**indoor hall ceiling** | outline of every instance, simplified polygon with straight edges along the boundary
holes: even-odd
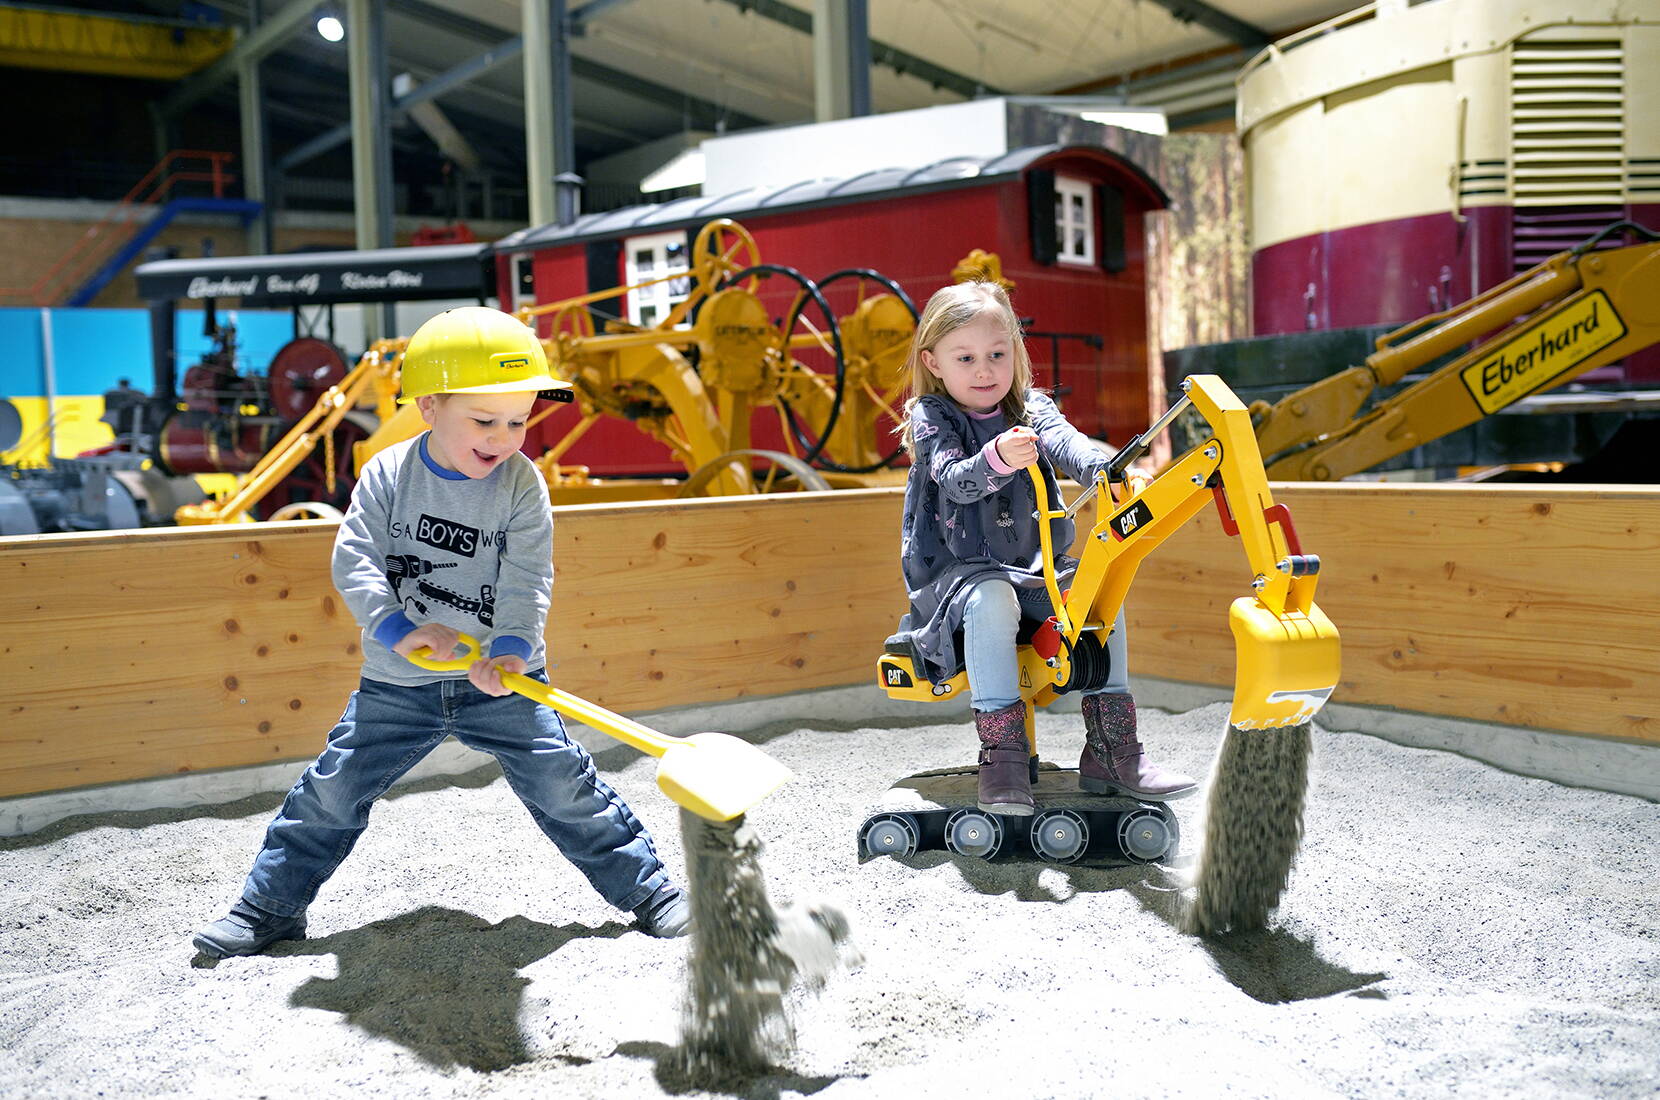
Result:
[[[872,107],[879,113],[963,101],[979,86],[993,93],[1110,92],[1116,83],[1136,71],[1238,45],[1200,19],[1180,21],[1169,8],[1208,9],[1272,37],[1340,14],[1354,5],[1330,0],[1231,0],[1203,5],[1176,0],[1001,0],[869,0],[869,30],[876,59],[871,76]],[[589,155],[609,153],[687,129],[739,129],[812,120],[814,91],[811,37],[796,27],[813,6],[806,0],[618,0],[591,6],[572,42],[575,113],[580,148]],[[520,33],[520,5],[514,0],[385,0],[391,68],[426,81]],[[471,115],[515,129],[522,124],[522,56],[516,55],[438,99],[442,107]],[[305,31],[276,54],[276,65],[287,56],[338,80],[343,104],[345,48]],[[909,70],[915,58],[957,78],[943,87],[883,61],[894,56]],[[217,3],[233,22],[244,18],[245,0]],[[567,11],[582,15],[591,5],[570,0]],[[265,0],[267,16],[287,4]],[[150,0],[158,15],[166,0]]]

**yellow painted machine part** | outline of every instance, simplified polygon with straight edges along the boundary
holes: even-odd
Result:
[[[1277,480],[1335,481],[1456,431],[1531,394],[1547,391],[1660,341],[1660,242],[1577,255],[1566,251],[1459,306],[1426,316],[1382,337],[1364,365],[1349,368],[1256,410],[1258,445],[1270,458],[1267,475]],[[1357,418],[1358,412],[1377,387],[1390,385],[1414,370],[1486,333],[1495,335]]]
[[[368,438],[354,444],[353,465],[354,473],[360,473],[369,458],[380,451],[418,435],[425,430],[426,425],[418,406],[411,404],[397,406],[397,411],[388,419],[382,420]]]
[[[320,445],[330,445],[333,430],[360,405],[372,400],[382,424],[393,418],[399,364],[406,341],[399,339],[376,341],[339,383],[323,393],[313,405],[240,481],[236,491],[223,500],[183,506],[175,512],[174,520],[181,525],[203,525],[251,521],[253,508]],[[365,461],[362,447],[354,448],[354,462]]]
[[[236,42],[234,30],[191,26],[176,22],[61,10],[48,10],[0,5],[0,66],[146,78],[176,81],[201,69],[226,54]]]
[[[723,457],[749,449],[751,412],[784,399],[801,400],[809,423],[824,423],[832,391],[824,378],[793,359],[793,351],[822,343],[814,334],[787,336],[771,323],[752,283],[720,289],[722,279],[760,261],[753,237],[737,222],[721,218],[705,224],[694,241],[692,271],[519,309],[515,316],[532,326],[544,317],[552,332],[542,340],[553,374],[572,385],[583,417],[540,463],[551,490],[562,500],[654,499],[673,495],[656,482],[640,490],[620,480],[615,488],[559,462],[569,446],[601,416],[626,417],[665,446],[690,475],[719,462],[706,484],[709,495],[743,495],[760,491],[746,460]],[[183,524],[238,522],[330,433],[348,409],[373,402],[380,422],[368,439],[354,446],[354,471],[382,449],[417,435],[425,426],[412,406],[395,406],[404,340],[385,340],[368,350],[353,371],[265,456],[228,499],[179,510],[174,519]],[[826,453],[846,466],[868,466],[881,457],[871,435],[878,417],[892,406],[911,329],[909,311],[889,294],[863,299],[850,320],[854,336],[848,357],[851,375]],[[588,305],[623,297],[641,286],[682,278],[693,281],[693,292],[653,328],[615,322],[596,334]],[[857,479],[843,474],[835,486],[883,484],[879,476]],[[693,306],[702,305],[695,326],[682,325]],[[697,347],[699,365],[694,369],[685,352]]]
[[[1336,686],[1340,669],[1340,644],[1337,630],[1317,605],[1311,604],[1307,612],[1287,611],[1276,614],[1255,598],[1239,597],[1230,606],[1229,620],[1236,644],[1236,678],[1230,724],[1241,729],[1257,729],[1300,724],[1309,721],[1325,703]]]
[[[0,453],[0,460],[8,464],[27,466],[44,466],[50,458],[72,457],[82,452],[109,444],[115,439],[111,427],[100,419],[106,409],[101,395],[58,395],[49,403],[45,396],[7,397],[21,417],[21,435],[16,449]],[[50,436],[45,427],[49,418],[52,424]],[[53,454],[47,455],[49,437]]]
[[[710,821],[727,821],[745,814],[793,776],[791,772],[760,749],[730,735],[710,732],[680,738],[668,736],[592,703],[522,674],[501,672],[501,682],[516,693],[611,736],[640,751],[660,759],[656,781],[663,793],[678,805]],[[409,656],[412,663],[432,671],[465,671],[482,650],[477,640],[462,633],[461,640],[469,655],[445,660],[433,660],[428,649]]]
[[[1035,467],[1029,470],[1036,498],[1045,583],[1064,644],[1047,663],[1029,646],[1020,646],[1021,694],[1029,709],[1049,704],[1072,676],[1069,653],[1086,631],[1110,632],[1142,560],[1212,500],[1211,484],[1219,482],[1234,518],[1251,573],[1250,586],[1257,594],[1236,600],[1229,613],[1237,651],[1235,691],[1230,722],[1244,730],[1307,722],[1336,687],[1340,670],[1339,632],[1313,601],[1318,574],[1293,577],[1289,565],[1290,541],[1280,523],[1270,519],[1274,505],[1246,407],[1216,375],[1195,375],[1182,384],[1188,398],[1216,434],[1167,467],[1143,489],[1112,504],[1105,496],[1111,487],[1101,484],[1098,515],[1068,590],[1058,589],[1049,521],[1066,514],[1049,506],[1046,484]],[[966,673],[936,686],[916,677],[910,660],[897,654],[885,654],[878,660],[878,683],[891,697],[921,701],[954,698],[967,690]]]

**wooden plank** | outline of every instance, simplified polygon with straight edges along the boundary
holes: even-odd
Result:
[[[330,524],[308,523],[0,539],[0,683],[0,796],[315,755],[358,677],[358,633],[329,579]],[[1660,742],[1660,621],[1660,492],[1650,489],[1347,485],[1276,487],[1277,498],[1291,506],[1307,549],[1324,558],[1319,600],[1343,632],[1345,671],[1336,699],[1530,727]],[[868,681],[876,651],[904,608],[896,548],[902,491],[891,489],[790,497],[556,508],[556,582],[548,639],[556,683],[623,713]],[[1231,684],[1234,653],[1225,608],[1249,583],[1243,554],[1207,511],[1147,560],[1129,597],[1131,672],[1197,682]]]
[[[1660,618],[1660,492],[1646,488],[1546,488],[1354,484],[1339,486],[1275,486],[1276,499],[1291,507],[1306,550],[1321,554],[1324,564],[1317,598],[1343,634],[1344,669],[1336,700],[1509,724],[1660,742]],[[1203,513],[1146,564],[1128,602],[1133,671],[1203,683],[1231,683],[1232,647],[1217,636],[1228,603],[1249,583],[1242,552],[1221,534],[1214,512]]]
[[[175,529],[0,540],[0,619],[9,625],[0,647],[0,672],[8,686],[0,735],[0,796],[315,755],[358,678],[358,633],[328,577],[333,526],[313,523],[226,529]],[[562,686],[612,709],[633,712],[867,680],[881,641],[904,608],[896,548],[900,497],[890,490],[839,492],[836,508],[789,498],[576,506],[556,511],[555,558],[558,570],[548,636],[554,676]]]

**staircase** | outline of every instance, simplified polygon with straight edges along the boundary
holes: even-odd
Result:
[[[182,213],[227,213],[237,215],[245,227],[262,209],[260,202],[226,196],[226,190],[236,177],[227,170],[233,153],[175,149],[164,157],[100,220],[87,228],[69,249],[28,287],[0,287],[0,296],[25,298],[37,305],[86,306],[175,218]],[[177,192],[201,190],[205,183],[207,195],[182,195]]]

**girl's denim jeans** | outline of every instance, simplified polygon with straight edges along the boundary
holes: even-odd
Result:
[[[995,578],[977,584],[965,603],[963,624],[965,664],[970,685],[971,704],[975,710],[988,712],[1002,709],[1020,700],[1015,641],[1022,617],[1046,619],[1053,613],[1046,589],[1017,588],[1006,580]],[[1095,693],[1129,694],[1124,616],[1122,608],[1106,644],[1111,666],[1108,682]]]
[[[598,777],[587,751],[567,736],[557,712],[517,694],[497,698],[476,690],[466,679],[447,679],[419,687],[398,686],[364,678],[351,697],[321,756],[301,775],[268,828],[264,844],[244,885],[244,897],[266,911],[289,917],[302,912],[348,854],[367,825],[371,806],[393,783],[448,736],[497,758],[509,785],[540,828],[610,904],[626,910],[639,905],[668,880],[651,837],[619,795]]]

